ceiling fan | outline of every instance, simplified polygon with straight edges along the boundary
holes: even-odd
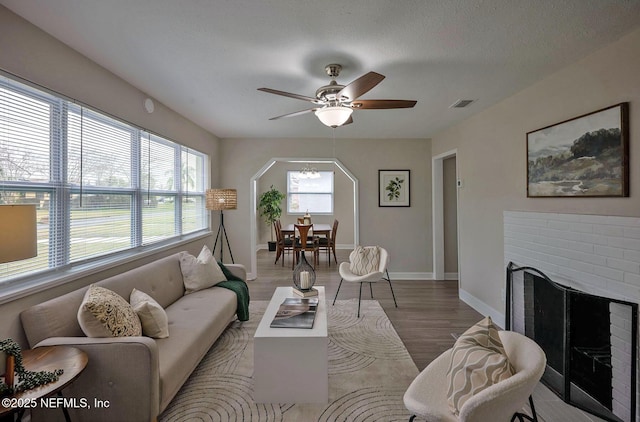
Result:
[[[325,67],[326,74],[332,79],[329,84],[321,87],[316,91],[315,98],[268,88],[257,88],[260,91],[311,102],[319,106],[270,118],[270,120],[296,116],[314,112],[322,123],[333,128],[352,123],[353,119],[351,115],[354,109],[383,109],[412,108],[418,102],[414,100],[382,100],[378,99],[366,100],[357,99],[380,83],[386,77],[375,72],[369,72],[345,86],[337,83],[336,79],[343,67],[338,64],[330,64]]]

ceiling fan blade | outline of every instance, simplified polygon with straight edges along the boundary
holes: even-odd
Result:
[[[346,122],[341,125],[342,126],[344,126],[350,124],[354,122],[352,116],[350,116]]]
[[[298,115],[302,115],[307,113],[314,112],[318,109],[317,108],[313,108],[311,109],[302,110],[295,112],[286,114],[270,118],[269,120],[274,120],[282,118],[298,116]]]
[[[379,100],[374,99],[370,100],[359,100],[351,102],[351,107],[357,109],[387,109],[406,108],[410,108],[414,107],[417,101],[413,100]]]
[[[356,99],[370,90],[382,81],[386,77],[382,75],[375,72],[370,72],[366,74],[355,80],[343,88],[338,94],[338,98],[345,97],[352,101]]]
[[[298,99],[305,101],[316,102],[318,102],[318,99],[316,98],[306,96],[277,90],[268,88],[258,88],[259,91],[261,91],[269,93],[283,96]]]

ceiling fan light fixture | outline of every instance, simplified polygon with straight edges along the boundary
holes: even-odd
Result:
[[[349,118],[353,112],[352,108],[344,106],[329,106],[321,108],[315,111],[315,114],[324,125],[334,128],[343,125]]]

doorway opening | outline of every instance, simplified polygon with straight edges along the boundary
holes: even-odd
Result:
[[[452,150],[432,157],[432,202],[433,224],[433,279],[438,280],[457,278],[459,285],[461,276],[459,269],[458,220],[458,191],[461,183],[458,177],[459,170],[456,160],[455,165],[455,180],[451,181],[445,161],[457,157],[457,150]],[[455,243],[455,248],[449,248],[449,254],[456,254],[454,258],[447,261],[455,262],[456,273],[446,271],[445,259],[447,251],[445,243],[449,244]],[[445,200],[448,195],[446,183],[455,183],[455,205],[447,206]],[[445,235],[456,237],[445,242]]]
[[[359,244],[359,227],[358,180],[337,158],[293,158],[289,157],[285,158],[272,158],[266,162],[264,166],[254,174],[250,180],[250,231],[251,263],[247,273],[247,279],[252,280],[257,279],[257,261],[258,239],[258,213],[257,209],[258,197],[258,183],[261,177],[266,173],[277,163],[326,164],[332,164],[348,178],[352,185],[353,205],[353,226],[354,230],[353,237],[354,245]]]

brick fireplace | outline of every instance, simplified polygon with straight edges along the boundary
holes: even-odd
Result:
[[[598,351],[591,350],[586,354],[593,363],[593,373],[589,378],[610,378],[611,382],[601,391],[594,394],[602,401],[610,403],[611,414],[606,419],[626,421],[638,420],[638,415],[630,416],[631,403],[635,403],[637,408],[638,398],[629,384],[632,366],[629,353],[632,336],[630,307],[598,297],[638,303],[640,299],[640,218],[508,211],[504,213],[505,268],[510,261],[517,266],[531,267],[540,271],[554,282],[572,289],[592,295],[595,299],[581,297],[589,295],[574,295],[580,299],[572,299],[574,313],[581,308],[586,312],[577,320],[584,321],[586,317],[593,324],[601,314],[605,327],[601,336],[608,351],[601,359],[592,358]],[[526,272],[513,273],[511,324],[512,330],[524,333],[531,328],[532,315],[524,315],[533,312],[533,304],[524,302],[533,300],[532,287],[537,282],[539,297],[544,291],[537,281],[525,281]],[[573,367],[577,367],[587,344],[581,344],[571,361]],[[558,306],[551,306],[541,312],[540,307],[555,300],[551,297],[537,305],[538,312],[555,313]],[[597,335],[586,331],[587,343]],[[579,336],[579,324],[574,324],[574,336]],[[549,338],[541,342],[557,343],[557,339]],[[548,332],[554,327],[546,327],[538,332]],[[552,377],[545,382],[548,386],[554,382]],[[549,356],[552,361],[558,357]],[[593,385],[603,385],[600,381]],[[597,369],[596,364],[604,369]]]

